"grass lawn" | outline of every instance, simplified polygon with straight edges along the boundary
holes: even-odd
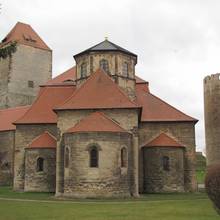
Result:
[[[13,192],[7,187],[0,187],[0,220],[49,220],[102,220],[156,220],[154,219],[162,220],[219,220],[220,218],[213,209],[211,203],[208,199],[205,193],[185,194],[169,194],[145,195],[138,199],[132,199],[118,200],[114,199],[108,200],[80,200],[62,201],[56,200],[50,193],[17,193]],[[20,199],[20,201],[16,201],[13,199]]]
[[[204,183],[206,171],[204,170],[197,170],[196,173],[197,182],[200,184],[203,184]]]

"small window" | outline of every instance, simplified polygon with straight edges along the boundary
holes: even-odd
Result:
[[[65,149],[65,168],[69,168],[69,162],[70,156],[69,149],[67,146]]]
[[[34,82],[29,80],[28,82],[28,86],[29,88],[33,88],[34,86]]]
[[[86,63],[82,63],[84,64],[81,64],[80,69],[81,78],[88,76],[87,75],[87,67]]]
[[[129,76],[128,71],[129,67],[128,69],[128,63],[126,62],[124,62],[122,68],[122,74],[123,76],[128,77]]]
[[[98,167],[98,151],[97,147],[92,147],[90,151],[90,167]]]
[[[163,170],[168,171],[170,170],[170,161],[169,157],[166,156],[165,155],[162,159]]]
[[[101,61],[100,59],[100,68],[102,69],[107,73],[109,73],[109,65],[107,60],[106,59],[102,59]]]
[[[125,147],[121,149],[121,167],[127,167],[127,150]]]
[[[40,157],[37,159],[37,172],[40,172],[44,170],[44,159]]]

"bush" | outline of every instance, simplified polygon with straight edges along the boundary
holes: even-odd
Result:
[[[220,163],[214,165],[212,165],[208,167],[207,172],[205,179],[205,187],[208,195],[212,202],[213,202],[216,209],[219,215],[220,213]]]

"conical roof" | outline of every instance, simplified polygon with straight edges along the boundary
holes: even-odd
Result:
[[[75,126],[69,129],[68,129],[66,133],[83,132],[127,132],[127,131],[123,129],[120,125],[108,117],[103,113],[101,112],[93,112],[88,116],[79,121]]]
[[[15,41],[18,43],[46,50],[51,50],[46,44],[40,37],[32,28],[29,24],[25,24],[20,22],[17,22],[17,23],[9,33],[2,41],[0,45],[0,47],[1,47],[11,42]]]
[[[137,57],[137,55],[117,45],[113,43],[106,39],[107,40],[105,40],[98,44],[86,50],[75,55],[74,57],[76,57],[85,53],[92,52],[96,52],[100,51],[105,52],[112,51],[116,52],[116,51],[128,54],[129,55],[131,55]]]

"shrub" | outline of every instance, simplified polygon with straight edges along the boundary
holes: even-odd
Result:
[[[212,165],[208,167],[207,172],[205,179],[205,187],[208,195],[212,202],[213,202],[216,209],[219,215],[220,213],[220,163],[214,165]]]

